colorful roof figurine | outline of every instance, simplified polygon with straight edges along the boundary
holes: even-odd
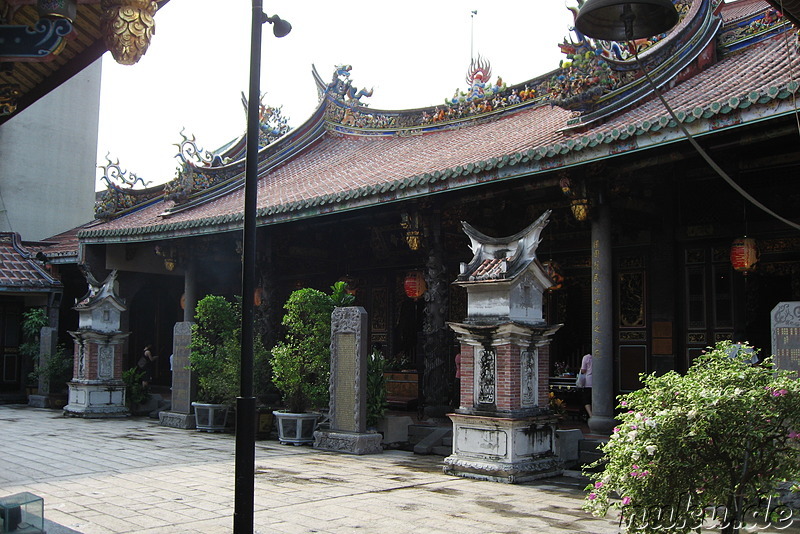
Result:
[[[498,78],[493,83],[490,63],[480,56],[468,67],[467,86],[438,106],[398,111],[372,109],[366,102],[371,92],[354,86],[351,65],[337,65],[329,82],[312,69],[321,100],[313,115],[299,127],[290,130],[277,109],[262,105],[268,135],[259,150],[258,225],[263,225],[369,206],[551,171],[559,168],[587,163],[684,139],[683,133],[645,81],[631,48],[619,43],[599,42],[577,34],[559,45],[568,55],[557,70],[513,85]],[[673,0],[681,15],[681,22],[669,33],[634,44],[636,54],[684,125],[696,135],[718,132],[794,112],[793,99],[799,87],[791,73],[799,67],[794,27],[764,0],[743,0],[730,4],[714,0]],[[243,217],[244,143],[243,137],[214,153],[204,152],[184,135],[179,175],[156,194],[136,202],[132,192],[130,199],[98,213],[101,218],[85,227],[78,235],[86,243],[152,240],[221,232],[241,228]]]

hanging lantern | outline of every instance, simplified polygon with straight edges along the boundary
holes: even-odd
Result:
[[[412,271],[407,274],[404,283],[404,289],[407,296],[415,300],[421,297],[426,292],[427,288],[422,272],[418,271]]]
[[[253,302],[255,307],[260,307],[264,303],[266,294],[265,290],[261,287],[254,288]]]
[[[742,237],[734,240],[731,246],[730,255],[730,260],[733,267],[736,271],[746,274],[755,270],[756,265],[759,259],[759,253],[755,238]]]
[[[77,11],[77,0],[37,0],[37,7],[40,17],[53,18],[64,18],[72,22],[75,20]]]

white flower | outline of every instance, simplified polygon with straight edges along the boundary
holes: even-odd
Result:
[[[649,456],[650,455],[654,455],[655,452],[657,447],[654,445],[649,445],[645,447],[645,448]]]
[[[687,418],[689,419],[693,419],[697,416],[697,412],[698,413],[696,409],[691,409],[687,414]]]
[[[639,451],[634,450],[631,454],[631,458],[635,461],[639,459],[640,458],[640,454]]]
[[[627,438],[629,441],[633,441],[635,440],[637,435],[637,431],[635,430],[633,430],[629,432],[628,431]]]

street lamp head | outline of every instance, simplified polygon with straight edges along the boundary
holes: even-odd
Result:
[[[282,19],[277,15],[274,15],[270,17],[264,14],[264,22],[268,22],[273,25],[273,32],[275,36],[279,38],[283,37],[287,35],[291,32],[292,28],[291,24],[287,21]]]
[[[597,39],[612,41],[632,40],[650,37],[666,32],[678,23],[679,16],[671,0],[587,0],[580,9],[575,22],[576,29],[585,35]]]

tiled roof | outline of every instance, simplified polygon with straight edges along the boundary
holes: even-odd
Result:
[[[765,0],[739,0],[735,2],[723,4],[721,14],[726,23],[731,21],[735,21],[743,18],[752,16],[753,14],[771,7],[769,3]]]
[[[652,99],[622,112],[606,122],[580,131],[565,128],[573,112],[555,106],[543,105],[421,135],[357,136],[329,132],[291,159],[260,176],[258,198],[259,224],[266,224],[403,199],[550,170],[681,139],[681,133],[659,101]],[[799,88],[790,71],[800,72],[796,47],[786,43],[794,37],[784,32],[726,56],[716,64],[663,93],[681,121],[698,135],[791,111],[791,97]],[[89,224],[79,235],[88,242],[139,240],[224,231],[242,227],[243,190],[239,188],[208,202],[163,217],[173,201],[159,201],[113,220]],[[751,13],[768,6],[761,0],[743,0],[725,8],[725,15],[742,16],[736,4],[745,3]]]
[[[49,238],[38,246],[32,249],[33,252],[40,250],[45,253],[49,262],[54,264],[63,263],[76,263],[79,251],[77,234],[88,225],[82,225]]]
[[[60,287],[62,285],[50,275],[46,271],[36,260],[31,258],[30,253],[21,245],[19,234],[7,232],[0,234],[0,291],[4,292],[25,291],[44,291]]]
[[[471,280],[489,280],[504,279],[505,277],[507,262],[507,258],[503,258],[499,259],[488,259],[484,260],[469,278]]]

